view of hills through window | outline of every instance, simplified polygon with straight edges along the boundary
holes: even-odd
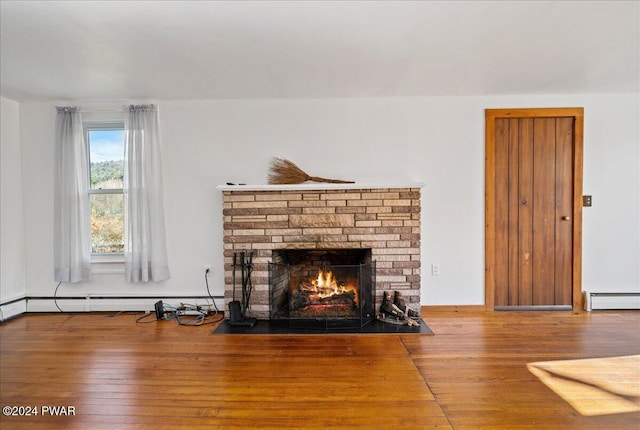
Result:
[[[124,211],[123,190],[124,168],[124,129],[89,129],[87,133],[90,167],[90,185],[91,189],[89,193],[90,200],[91,220],[92,253],[121,253],[124,249]]]

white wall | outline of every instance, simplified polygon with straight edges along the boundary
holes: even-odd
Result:
[[[159,101],[164,163],[165,200],[168,241],[172,279],[158,284],[131,285],[124,282],[121,275],[96,274],[88,284],[66,285],[60,294],[205,295],[204,266],[212,266],[211,287],[215,296],[223,293],[221,196],[215,187],[226,182],[265,183],[270,157],[279,156],[293,160],[309,173],[370,183],[419,181],[427,183],[423,193],[423,260],[422,305],[472,305],[484,303],[484,108],[581,106],[585,108],[585,194],[593,194],[594,207],[584,209],[583,289],[591,291],[639,291],[640,193],[639,163],[638,94],[622,95],[396,98],[360,99],[184,101]],[[27,265],[27,294],[52,296],[55,285],[52,275],[52,202],[54,104],[31,102],[20,104],[24,186]],[[430,276],[431,263],[440,264],[441,276]]]
[[[585,111],[585,159],[584,194],[593,194],[593,207],[583,209],[583,290],[592,292],[609,291],[631,291],[640,292],[639,268],[640,248],[640,157],[640,141],[638,115],[638,96],[631,99],[635,104],[635,109],[621,109],[614,115],[607,115],[607,105],[603,103],[594,104],[589,111]],[[606,118],[595,127],[591,118]],[[621,131],[630,126],[627,136]]]
[[[0,305],[24,297],[26,293],[23,210],[23,199],[19,121],[19,106],[17,102],[4,98],[0,98],[0,176]],[[24,310],[24,302],[2,306],[2,320]]]

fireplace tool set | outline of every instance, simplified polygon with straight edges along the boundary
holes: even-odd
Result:
[[[233,299],[229,304],[229,325],[237,327],[253,327],[257,322],[257,318],[251,318],[246,315],[248,310],[251,293],[253,288],[251,278],[251,274],[253,270],[253,251],[247,254],[243,251],[238,253],[234,252],[233,255],[232,265]],[[242,301],[236,301],[236,272],[239,267],[241,274],[241,279]]]

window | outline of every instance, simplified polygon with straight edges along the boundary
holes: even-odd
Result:
[[[90,182],[89,197],[89,205],[90,209],[92,257],[114,255],[122,255],[124,248],[124,196],[123,192],[124,178],[124,161],[125,135],[123,122],[84,122],[85,140],[88,146],[89,178]]]

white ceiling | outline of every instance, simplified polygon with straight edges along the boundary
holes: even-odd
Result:
[[[82,100],[353,97],[611,93],[640,91],[640,10],[638,1],[307,1],[41,1],[0,1],[0,91],[2,96],[17,100]]]

